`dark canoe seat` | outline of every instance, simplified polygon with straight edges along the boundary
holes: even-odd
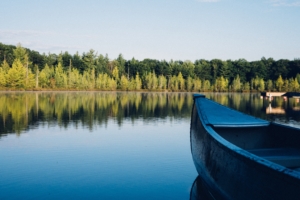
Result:
[[[300,171],[300,149],[292,148],[271,148],[267,149],[257,149],[247,150],[251,153],[258,156],[266,159],[272,162],[279,164],[288,168],[294,169],[298,171]]]

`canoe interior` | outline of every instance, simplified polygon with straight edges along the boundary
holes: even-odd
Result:
[[[300,171],[300,137],[299,130],[295,129],[291,127],[284,126],[277,124],[272,123],[268,126],[262,127],[253,127],[231,128],[213,128],[218,134],[226,140],[235,145],[253,154],[288,168]]]

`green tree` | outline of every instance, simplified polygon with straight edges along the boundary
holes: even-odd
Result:
[[[100,73],[102,74],[98,74],[98,76],[96,80],[96,88],[102,90],[108,90],[109,88],[108,83],[110,78],[109,77],[106,73]]]
[[[0,67],[0,87],[5,87],[6,85],[6,77],[7,75],[4,69],[2,68],[4,67]]]
[[[88,52],[83,54],[82,59],[82,60],[85,65],[87,70],[90,70],[95,69],[96,65],[96,59],[97,55],[96,55],[94,50],[92,49]]]
[[[178,77],[176,76],[172,76],[169,80],[169,88],[167,89],[171,89],[173,91],[178,91],[179,87]]]
[[[117,84],[116,80],[112,79],[114,78],[109,78],[108,80],[107,87],[108,85],[108,90],[109,90],[113,91],[117,89]]]
[[[196,60],[195,63],[195,67],[194,72],[196,77],[201,78],[203,80],[207,80],[212,81],[213,79],[211,73],[211,67],[208,61],[204,60]]]
[[[192,91],[193,90],[193,86],[194,82],[192,78],[189,76],[187,79],[186,83],[186,87],[187,91]]]
[[[55,69],[54,80],[55,78],[55,86],[58,88],[66,88],[67,84],[67,76],[63,70],[62,66],[63,65],[59,62]]]
[[[97,77],[99,75],[97,74],[104,73],[108,73],[106,74],[110,73],[109,69],[108,68],[109,63],[109,59],[107,55],[104,57],[101,53],[97,59],[96,64],[96,70],[95,72]]]
[[[202,87],[202,83],[200,79],[199,78],[195,78],[194,81],[194,85],[193,83],[194,89],[194,90],[199,92],[200,91]]]
[[[82,76],[81,83],[81,87],[84,89],[94,89],[94,85],[95,86],[93,75],[95,75],[89,71],[91,70],[87,70],[85,71],[84,71]],[[91,71],[93,71],[92,69]]]
[[[17,59],[13,62],[12,66],[13,67],[9,69],[7,74],[6,77],[6,82],[8,87],[13,88],[24,88],[25,85],[24,82],[26,74],[26,70],[23,66],[20,60],[18,59]]]
[[[269,79],[267,82],[267,87],[266,88],[268,91],[272,91],[273,89],[273,81]]]
[[[35,88],[39,88],[39,69],[38,65],[35,64]]]
[[[181,72],[180,71],[177,77],[178,82],[179,86],[180,91],[181,90],[184,90],[185,88],[185,81]]]
[[[4,60],[1,66],[5,73],[7,73],[10,68],[10,67],[6,60]]]
[[[119,71],[117,66],[115,66],[112,72],[112,75],[117,82],[119,79]]]
[[[13,50],[14,55],[15,59],[19,59],[21,63],[25,66],[29,60],[27,59],[29,59],[26,49],[22,47],[20,43],[18,45],[17,43],[16,49]]]
[[[284,84],[284,82],[280,74],[278,78],[276,81],[276,86],[278,90],[278,91],[282,91],[282,88]]]
[[[250,86],[249,82],[247,82],[243,84],[243,90],[246,91],[250,91]]]
[[[300,74],[298,72],[296,75],[296,78],[295,78],[298,82],[299,84],[300,82]],[[300,66],[300,63],[299,64]]]
[[[116,58],[118,68],[120,73],[121,74],[125,74],[125,68],[126,60],[124,59],[122,54],[119,54],[117,60]],[[129,69],[127,69],[128,77],[129,79],[129,72],[128,74]]]
[[[192,62],[188,60],[184,62],[183,61],[181,72],[182,70],[182,75],[184,79],[187,79],[190,75],[190,77],[194,77],[194,71],[195,67],[193,63],[194,62]]]
[[[25,84],[28,85],[28,81],[29,65],[32,63],[30,62],[29,61],[29,57],[27,52],[25,48],[22,47],[20,43],[19,43],[16,48],[16,49],[13,50],[14,55],[15,59],[19,59],[22,64],[26,69],[26,77]]]
[[[215,90],[221,92],[227,91],[228,87],[228,80],[226,79],[222,76],[220,78],[219,76],[216,80],[215,86]]]
[[[148,73],[145,78],[146,85],[146,89],[153,90],[157,89],[158,85],[158,80],[156,75],[154,71],[153,73]]]
[[[73,68],[70,73],[69,76],[69,88],[79,89],[81,84],[80,80],[82,79],[82,75],[79,73],[78,69],[74,68]]]
[[[234,80],[233,79],[232,90],[235,91],[240,91],[241,89],[241,82],[238,74]]]
[[[285,79],[284,82],[283,87],[283,91],[286,91],[287,92],[292,90],[290,88],[289,85],[290,87],[288,79]]]
[[[257,75],[256,77],[251,79],[251,89],[254,90],[258,90],[260,79]]]
[[[47,63],[44,68],[44,70],[43,68],[39,74],[39,83],[40,87],[45,88],[51,87],[54,88],[55,84],[54,76],[55,72],[54,74],[54,68],[52,67],[50,68]]]
[[[165,76],[161,75],[158,77],[158,89],[166,89],[167,85],[167,80]]]
[[[135,77],[135,88],[136,90],[140,90],[142,87],[142,82],[140,76],[139,78],[139,73],[137,73]]]
[[[259,83],[258,90],[260,91],[264,91],[265,89],[265,83],[263,79],[261,78],[259,79]]]
[[[233,62],[233,72],[232,72],[234,76],[239,75],[240,77],[241,82],[243,83],[247,81],[250,81],[251,79],[252,78],[248,76],[251,68],[250,69],[250,64],[247,60],[243,59],[239,59],[239,60]]]
[[[121,77],[120,84],[120,88],[123,90],[128,90],[129,86],[129,81],[126,76],[122,75]]]
[[[7,64],[6,60],[4,60],[0,68],[0,85],[1,87],[5,87],[6,85],[6,79],[7,73],[10,68],[8,62]]]
[[[299,84],[296,78],[294,79],[295,78],[291,78],[290,80],[289,78],[289,82],[290,90],[294,92],[300,91],[299,90]]]
[[[205,91],[209,91],[211,88],[211,84],[209,80],[204,80],[203,85],[203,90]]]
[[[89,82],[89,87],[90,89],[94,89],[95,87],[96,76],[95,73],[95,69],[91,69],[93,70],[88,70],[89,74],[90,74],[89,79],[90,77]]]
[[[218,76],[222,76],[226,79],[228,79],[230,75],[230,71],[227,61],[221,61],[221,62],[218,68]]]

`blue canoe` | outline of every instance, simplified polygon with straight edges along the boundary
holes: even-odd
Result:
[[[256,118],[242,113],[224,106],[206,98],[204,95],[194,95],[194,104],[191,119],[191,131],[190,129],[191,150],[194,163],[199,175],[206,183],[210,189],[212,196],[215,192],[217,199],[252,199],[300,199],[300,129],[286,126]]]

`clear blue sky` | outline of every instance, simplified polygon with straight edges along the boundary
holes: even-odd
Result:
[[[145,58],[172,60],[189,60],[218,58],[223,60],[244,58],[249,61],[258,60],[263,56],[277,59],[289,59],[300,58],[300,0],[84,0],[53,0],[49,1],[33,0],[14,0],[10,1],[2,0],[0,4],[0,43],[15,45],[20,42],[25,47],[42,52],[57,53],[67,51],[72,54],[86,52],[92,49],[103,55],[108,54],[111,59],[116,58],[121,52],[126,59],[134,58],[141,60]]]

